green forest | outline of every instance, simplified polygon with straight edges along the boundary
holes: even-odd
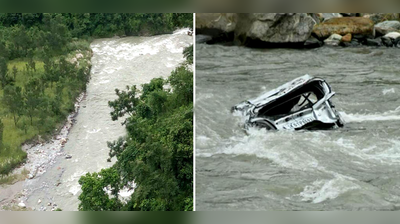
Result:
[[[110,168],[102,170],[98,173],[89,173],[79,179],[83,191],[79,197],[80,201],[79,209],[85,211],[113,211],[117,210],[160,211],[193,211],[193,73],[190,67],[193,60],[193,46],[185,49],[183,53],[186,58],[186,63],[178,67],[173,71],[168,79],[156,78],[138,88],[134,86],[127,86],[125,90],[116,89],[117,99],[108,103],[112,109],[111,118],[116,120],[129,116],[124,122],[128,135],[108,144],[110,160],[116,156],[117,162]],[[119,197],[120,191],[126,189],[135,190],[129,199]]]
[[[86,89],[86,85],[90,78],[90,60],[91,56],[90,43],[95,38],[111,37],[116,35],[123,36],[153,35],[171,33],[178,27],[192,27],[193,20],[192,14],[168,13],[164,14],[122,13],[0,13],[0,181],[26,159],[26,153],[21,150],[21,144],[31,141],[35,143],[39,139],[49,139],[63,124],[67,115],[73,111],[76,98]]]

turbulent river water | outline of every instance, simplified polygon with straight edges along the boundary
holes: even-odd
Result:
[[[285,49],[255,49],[198,44],[196,48],[196,107],[195,111],[196,123],[196,210],[400,210],[400,80],[399,49],[361,47],[357,48],[325,47],[309,50]],[[336,93],[332,100],[346,122],[345,128],[323,131],[268,131],[252,129],[246,135],[241,128],[242,118],[230,114],[231,107],[239,102],[252,98],[304,74],[320,77],[326,79]]]
[[[151,37],[132,37],[95,40],[91,45],[93,51],[91,75],[91,79],[87,88],[87,95],[81,103],[79,112],[76,118],[76,122],[68,135],[68,140],[63,151],[73,157],[67,160],[63,157],[58,157],[54,165],[42,175],[30,180],[25,180],[25,187],[28,194],[25,204],[29,207],[38,210],[51,209],[47,203],[57,204],[58,208],[65,210],[77,210],[79,203],[78,197],[81,192],[78,182],[79,178],[89,172],[97,172],[112,165],[106,161],[108,157],[107,141],[112,141],[125,134],[125,130],[120,121],[112,121],[110,115],[111,110],[108,106],[108,101],[116,98],[115,88],[123,89],[127,85],[137,85],[145,83],[156,77],[167,77],[178,64],[184,61],[182,53],[184,48],[193,43],[193,38],[187,35],[185,30],[181,30],[169,35],[163,35]]]

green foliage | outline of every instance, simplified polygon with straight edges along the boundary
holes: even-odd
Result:
[[[178,105],[176,106],[185,105],[189,103],[192,102],[193,92],[193,79],[192,72],[188,70],[185,66],[180,66],[174,70],[169,78],[169,82],[174,90],[175,93],[174,96],[176,99],[173,101]]]
[[[7,67],[7,62],[5,58],[4,57],[0,57],[0,80],[2,88],[4,88],[6,85],[13,84],[14,80],[10,77],[9,78]]]
[[[172,20],[173,24],[177,27],[192,27],[193,25],[193,14],[191,13],[172,13]]]
[[[48,55],[53,56],[65,54],[68,51],[80,49],[88,49],[88,45],[78,39],[84,39],[89,40],[93,37],[111,37],[115,35],[123,36],[128,35],[153,35],[171,33],[175,29],[179,27],[193,27],[193,13],[0,13],[0,57],[4,57],[10,59],[29,57],[29,52],[33,52],[37,55]]]
[[[116,170],[112,169],[103,169],[98,173],[88,173],[80,178],[79,183],[82,187],[83,193],[79,196],[79,200],[82,200],[79,206],[79,210],[84,211],[108,211],[119,210],[123,204],[118,200],[119,184],[119,176]],[[110,198],[108,195],[107,191],[110,191],[110,194],[114,197]]]
[[[190,46],[184,49],[183,53],[185,58],[186,58],[186,60],[189,64],[193,64],[193,45]]]
[[[128,132],[127,136],[116,141],[108,143],[110,159],[114,157],[118,160],[112,167],[101,171],[105,174],[88,174],[80,179],[82,187],[80,210],[135,210],[148,211],[193,210],[193,97],[193,74],[185,64],[173,71],[168,81],[158,77],[143,85],[140,92],[135,85],[123,91],[115,90],[119,98],[108,103],[113,110],[111,114],[113,120],[129,115],[124,122]],[[117,193],[123,188],[134,188],[134,192],[129,199],[121,199]],[[110,196],[103,190],[106,186],[111,192]],[[166,84],[171,85],[172,91],[165,88]]]
[[[25,86],[24,88],[25,90],[23,95],[24,101],[25,114],[30,117],[30,124],[33,125],[33,117],[39,109],[41,107],[43,107],[44,100],[42,94],[43,90],[42,92],[40,82],[38,79],[31,79]]]
[[[132,116],[139,102],[139,99],[135,98],[136,93],[137,91],[136,86],[132,86],[131,88],[128,86],[126,87],[127,91],[121,91],[118,89],[115,90],[116,94],[118,97],[118,99],[114,101],[110,101],[108,102],[109,106],[113,108],[114,109],[111,113],[111,117],[113,121],[118,120],[119,117],[121,117],[125,116],[125,114]]]

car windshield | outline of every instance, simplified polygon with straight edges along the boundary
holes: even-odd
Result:
[[[270,117],[274,119],[278,119],[287,115],[292,114],[305,109],[310,108],[320,99],[324,97],[324,93],[319,82],[315,82],[315,83],[307,85],[274,101],[266,105],[259,110],[258,116],[265,117]]]
[[[318,100],[316,96],[313,92],[309,92],[304,94],[303,93],[300,97],[296,97],[299,99],[297,103],[294,105],[290,111],[290,113],[294,113],[307,108],[311,108],[313,104],[315,104]]]

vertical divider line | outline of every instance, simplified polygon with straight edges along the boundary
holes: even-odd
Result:
[[[193,13],[193,36],[192,34],[193,40],[193,211],[196,211],[196,160],[196,149],[195,151],[196,145],[196,127],[195,129],[196,119],[195,113],[196,95],[196,44],[195,40],[196,30],[196,22],[195,13]]]

